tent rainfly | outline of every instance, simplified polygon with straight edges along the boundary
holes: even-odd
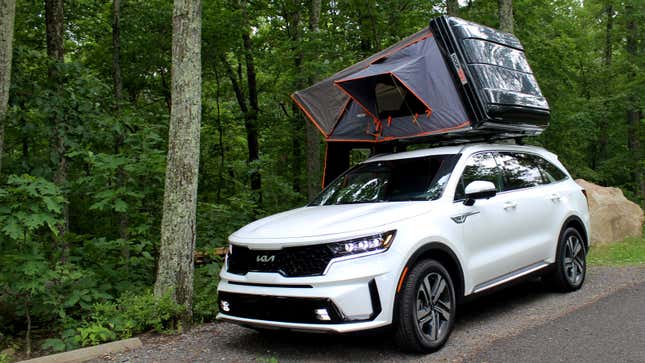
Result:
[[[430,26],[308,88],[295,92],[292,98],[309,119],[320,131],[327,142],[326,168],[325,182],[330,181],[348,166],[348,153],[351,148],[377,144],[382,145],[416,141],[425,142],[441,139],[506,138],[540,134],[548,125],[549,109],[529,66],[520,42],[513,35],[454,17],[443,16],[432,20]]]

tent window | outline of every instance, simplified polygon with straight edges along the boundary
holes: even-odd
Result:
[[[389,75],[381,75],[376,78],[375,95],[377,108],[379,118],[384,119],[388,117],[394,117],[409,116],[417,114],[422,115],[426,112],[426,107],[418,98],[397,80]]]

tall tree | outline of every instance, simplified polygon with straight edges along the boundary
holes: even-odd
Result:
[[[117,118],[120,117],[121,104],[123,97],[123,84],[121,72],[121,52],[120,19],[121,15],[120,0],[113,0],[112,27],[112,71],[114,98],[114,107]],[[129,245],[128,241],[129,235],[129,220],[127,211],[118,213],[119,223],[119,237],[124,240],[122,251],[122,256],[127,261],[130,256]],[[115,154],[120,154],[125,138],[125,127],[118,127],[115,139]],[[123,166],[117,167],[117,176],[119,187],[124,188],[127,181],[127,175]]]
[[[189,327],[192,320],[192,308],[194,269],[194,255],[196,236],[196,214],[200,142],[201,104],[201,5],[200,0],[174,0],[173,20],[171,85],[172,89],[172,103],[170,120],[163,211],[161,230],[161,244],[157,275],[154,292],[157,297],[169,293],[176,302],[186,307],[182,320],[185,327]]]
[[[498,10],[500,26],[500,30],[510,33],[513,33],[514,29],[514,20],[512,0],[498,0]]]
[[[248,17],[247,4],[246,0],[233,0],[233,6],[241,11],[242,17],[242,32],[241,36],[246,72],[246,82],[248,94],[248,99],[244,96],[244,91],[241,86],[243,79],[242,75],[241,64],[238,64],[238,71],[236,75],[231,65],[222,53],[218,56],[225,69],[227,76],[231,82],[238,105],[243,116],[247,142],[248,158],[248,162],[252,169],[250,181],[251,190],[255,193],[258,201],[261,201],[261,175],[257,165],[253,165],[259,161],[259,134],[258,115],[260,110],[258,99],[258,92],[252,41],[250,36],[251,30]]]
[[[290,0],[284,2],[282,8],[283,16],[285,20],[287,34],[291,42],[290,46],[293,56],[293,67],[295,75],[294,84],[294,89],[303,89],[306,85],[307,79],[303,67],[304,58],[302,42],[301,13],[302,5],[300,0]],[[299,112],[296,105],[292,102],[292,111],[290,119],[293,124],[291,131],[291,169],[293,190],[298,193],[301,191],[302,161],[303,157],[302,146],[303,133],[307,134],[304,128],[306,121]]]
[[[459,14],[459,4],[458,0],[446,0],[446,9],[447,15],[452,16],[458,16]]]
[[[611,76],[612,72],[613,38],[613,32],[614,10],[613,5],[611,2],[606,5],[605,10],[606,21],[605,26],[605,42],[603,62],[605,72],[608,77],[606,77],[607,82],[613,80]],[[609,102],[605,101],[604,106],[605,111],[601,117],[599,128],[598,150],[594,158],[592,167],[595,168],[598,162],[606,158],[607,154],[607,149],[609,138],[609,113],[610,107]]]
[[[121,73],[121,64],[120,59],[121,55],[120,22],[121,13],[120,8],[120,0],[113,0],[112,33],[112,67],[113,85],[115,100],[115,107],[118,111],[120,107],[119,103],[122,99],[123,95],[123,85]]]
[[[261,177],[259,167],[252,163],[259,161],[259,149],[258,116],[260,111],[258,99],[258,92],[252,41],[250,37],[251,31],[248,18],[248,6],[246,0],[242,0],[240,5],[242,10],[243,20],[243,26],[242,39],[246,69],[247,84],[249,105],[250,106],[245,115],[245,126],[247,134],[247,141],[249,158],[249,162],[252,166],[251,181],[251,188],[257,195],[260,202],[261,200]]]
[[[645,180],[643,179],[641,150],[640,139],[640,126],[642,115],[642,103],[640,98],[640,94],[634,89],[629,91],[628,100],[627,120],[628,132],[628,148],[630,152],[632,163],[631,164],[633,182],[637,193],[642,199],[643,205],[645,205]],[[631,0],[625,2],[626,30],[626,50],[629,68],[627,75],[628,83],[634,85],[637,75],[636,69],[640,51],[639,46],[639,30],[636,15],[636,10]]]
[[[45,0],[45,7],[46,34],[47,52],[50,62],[48,73],[51,86],[53,87],[58,99],[62,98],[61,94],[63,78],[60,73],[60,67],[64,62],[64,21],[63,0]],[[53,112],[51,116],[51,120],[53,128],[53,137],[52,141],[54,154],[58,165],[54,177],[54,182],[58,185],[64,188],[67,181],[68,166],[67,163],[65,139],[66,139],[66,130],[62,113],[59,106],[58,112]],[[63,221],[58,227],[60,237],[63,238],[69,227],[69,209],[66,204],[63,209]],[[62,258],[65,261],[67,250],[66,245],[63,245]]]
[[[12,57],[12,49],[14,25],[15,13],[15,0],[0,0],[0,176],[2,168],[2,160],[4,145],[5,120],[6,120],[10,86]]]
[[[321,180],[320,171],[321,162],[320,149],[320,135],[318,130],[312,123],[305,119],[306,147],[307,192],[308,199],[311,200],[319,193]],[[321,0],[311,0],[309,19],[309,29],[313,38],[317,39],[319,31],[319,25],[321,13]],[[312,84],[317,80],[310,76],[309,84]]]

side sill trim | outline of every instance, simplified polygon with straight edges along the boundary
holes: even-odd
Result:
[[[540,261],[525,267],[516,270],[493,279],[475,286],[472,293],[477,293],[490,288],[503,284],[512,280],[531,273],[541,269],[550,265],[545,261]]]

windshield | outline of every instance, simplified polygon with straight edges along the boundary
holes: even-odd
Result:
[[[311,202],[310,206],[405,201],[424,201],[438,199],[442,194],[453,168],[460,155],[436,155],[414,158],[384,161],[378,161],[361,164],[351,169],[332,182],[322,193]]]

